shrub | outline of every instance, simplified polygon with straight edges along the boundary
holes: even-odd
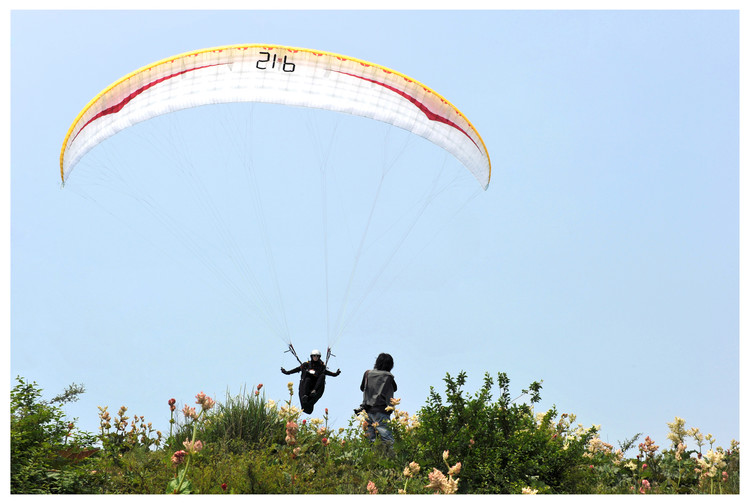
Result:
[[[526,486],[544,492],[563,493],[576,492],[577,478],[587,464],[583,457],[586,444],[597,430],[572,430],[570,424],[563,422],[556,426],[552,422],[557,414],[554,407],[538,420],[533,413],[532,405],[540,401],[541,382],[534,382],[515,399],[511,399],[508,376],[498,372],[497,379],[500,395],[496,402],[492,400],[493,379],[487,372],[480,390],[472,396],[465,393],[462,388],[466,381],[466,373],[462,372],[457,377],[445,376],[446,394],[445,401],[432,387],[428,403],[419,412],[420,425],[415,429],[414,439],[418,444],[418,457],[424,467],[440,467],[443,463],[443,451],[448,450],[452,458],[462,462],[463,468],[459,486],[460,493],[520,493]],[[517,399],[529,394],[531,404],[516,404]]]
[[[76,470],[73,466],[82,462],[98,450],[90,448],[94,442],[93,435],[76,431],[75,421],[67,421],[61,408],[63,404],[77,400],[77,396],[85,391],[83,386],[72,384],[63,393],[48,401],[41,399],[42,389],[34,382],[29,382],[20,376],[16,378],[17,383],[11,391],[11,454],[10,469],[11,493],[81,493],[89,491],[91,482],[86,470]]]

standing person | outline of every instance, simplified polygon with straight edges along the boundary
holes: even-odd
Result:
[[[300,404],[303,411],[307,414],[312,414],[315,403],[323,396],[325,388],[325,376],[338,376],[341,372],[339,368],[335,373],[327,370],[325,363],[321,359],[321,353],[318,349],[311,351],[310,360],[291,370],[287,371],[282,366],[281,370],[285,375],[301,372],[299,391]]]
[[[391,371],[394,365],[392,355],[385,353],[380,353],[377,358],[373,369],[365,371],[360,388],[363,393],[363,400],[362,407],[367,415],[367,435],[370,441],[375,441],[376,437],[380,436],[381,440],[389,446],[393,444],[394,440],[393,436],[387,425],[390,415],[386,408],[391,407],[391,401],[397,389],[397,385]]]

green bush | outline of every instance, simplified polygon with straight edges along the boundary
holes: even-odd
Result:
[[[586,445],[595,433],[594,429],[584,432],[573,432],[564,421],[557,427],[552,424],[557,413],[553,408],[538,419],[534,416],[532,405],[540,401],[541,382],[534,382],[515,399],[511,399],[509,379],[505,373],[497,373],[499,396],[495,402],[492,398],[493,378],[485,373],[483,387],[471,397],[463,391],[467,375],[462,371],[455,379],[448,374],[445,379],[446,389],[445,400],[432,388],[426,407],[419,411],[420,426],[414,431],[414,439],[419,445],[419,458],[429,467],[441,467],[444,450],[448,451],[451,458],[462,462],[459,491],[463,493],[519,493],[526,487],[553,493],[576,493],[580,477],[588,463],[583,457]],[[531,404],[516,404],[519,398],[527,395]]]
[[[261,395],[261,385],[250,393],[245,390],[219,404],[201,392],[196,397],[196,406],[187,405],[178,413],[175,399],[169,399],[169,436],[164,436],[142,417],[130,415],[123,405],[112,418],[106,406],[100,408],[100,430],[96,435],[78,431],[74,421],[66,420],[61,407],[84,391],[76,384],[49,402],[41,398],[41,388],[20,378],[11,393],[11,493],[157,494],[161,493],[244,494],[479,493],[634,494],[739,494],[739,446],[735,441],[727,451],[715,445],[715,439],[695,429],[686,429],[681,418],[669,423],[671,446],[662,450],[648,437],[638,445],[639,433],[616,449],[598,438],[598,428],[576,424],[574,414],[558,414],[556,408],[536,413],[533,406],[540,402],[541,382],[535,382],[513,399],[507,374],[485,375],[482,387],[472,395],[464,391],[466,373],[454,377],[446,374],[444,396],[432,389],[425,406],[413,415],[399,409],[398,398],[392,402],[392,416],[388,423],[396,441],[392,447],[370,442],[364,434],[365,417],[352,415],[347,426],[332,430],[328,423],[328,409],[323,409],[321,418],[304,417],[293,404],[293,384],[289,383],[289,397],[279,405]],[[698,450],[688,450],[685,445],[689,437],[696,441]],[[627,459],[625,453],[637,446],[638,454]]]
[[[19,376],[10,396],[11,402],[11,448],[10,471],[11,493],[84,493],[89,491],[93,479],[87,470],[79,465],[97,450],[90,449],[94,440],[92,436],[86,433],[76,432],[75,422],[66,421],[62,407],[65,403],[77,400],[77,396],[84,391],[83,387],[75,384],[68,387],[63,393],[48,401],[42,399],[42,389],[34,382],[29,382]]]

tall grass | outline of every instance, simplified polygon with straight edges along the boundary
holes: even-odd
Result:
[[[232,395],[228,389],[223,403],[218,403],[203,425],[201,435],[205,442],[215,442],[222,443],[233,451],[238,451],[283,441],[283,437],[284,423],[274,407],[269,407],[264,394],[260,393],[261,386],[257,386],[250,394],[245,386],[238,395]]]

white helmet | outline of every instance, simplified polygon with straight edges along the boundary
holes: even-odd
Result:
[[[321,356],[321,352],[317,349],[313,349],[311,353],[311,357],[316,355],[320,357]]]

